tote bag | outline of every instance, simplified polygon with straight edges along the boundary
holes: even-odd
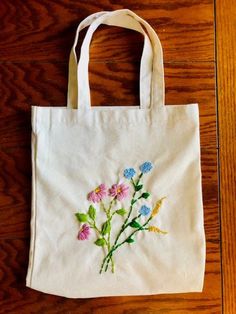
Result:
[[[164,79],[162,49],[160,42],[155,32],[148,23],[128,9],[93,14],[80,23],[70,57],[68,97],[68,107],[32,107],[32,203],[31,240],[27,282],[27,286],[43,292],[73,298],[128,295],[141,295],[165,293],[202,292],[205,266],[205,244],[201,182],[199,130],[199,113],[197,104],[170,106],[164,106]],[[128,28],[141,33],[144,37],[144,45],[140,69],[140,105],[131,107],[91,107],[88,73],[89,47],[94,32],[101,23]],[[78,65],[75,50],[80,30],[89,25],[82,45]]]

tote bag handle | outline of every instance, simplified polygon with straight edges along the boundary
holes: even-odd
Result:
[[[153,58],[143,67],[148,77],[152,77],[152,79],[149,86],[143,86],[143,81],[140,82],[140,101],[142,109],[155,108],[162,106],[164,106],[164,80],[163,57],[161,44],[156,33],[150,25],[130,10],[126,9],[121,10],[118,10],[104,14],[96,19],[90,26],[88,30],[82,45],[81,50],[80,58],[78,66],[78,100],[80,107],[86,110],[90,109],[91,107],[89,84],[88,74],[89,52],[89,47],[93,33],[99,25],[105,22],[106,24],[111,25],[124,26],[128,28],[133,24],[138,22],[143,31],[145,37],[146,31],[151,41],[153,53]],[[147,49],[147,51],[143,53],[144,61],[146,58],[146,53],[151,49]],[[148,93],[150,97],[146,97]]]
[[[151,70],[149,69],[152,65],[152,59],[153,55],[152,48],[150,41],[148,37],[138,22],[129,16],[125,16],[127,18],[120,21],[113,23],[109,21],[109,25],[116,25],[138,31],[144,35],[144,44],[142,56],[140,66],[140,97],[142,94],[141,103],[141,108],[144,101],[147,102],[151,99],[150,98],[149,88],[151,83]],[[103,15],[112,13],[104,11],[93,14],[84,19],[79,25],[77,29],[75,38],[74,43],[71,50],[69,62],[69,71],[68,88],[67,103],[67,107],[72,108],[78,108],[78,70],[76,53],[75,49],[78,41],[79,36],[79,32],[84,28],[91,24]],[[87,85],[86,87],[84,79],[81,79],[82,99],[83,97],[83,90],[86,89],[88,98],[90,99],[89,93],[88,79],[87,75]],[[83,107],[83,101],[80,102],[80,107]],[[103,23],[107,24],[105,20]],[[88,49],[89,52],[89,46]]]
[[[76,33],[73,45],[70,54],[69,60],[68,81],[67,103],[67,107],[70,108],[77,108],[78,104],[78,82],[77,78],[78,72],[77,59],[76,52],[76,48],[78,41],[79,37],[79,33],[85,28],[87,27],[95,20],[99,17],[108,12],[106,11],[102,11],[90,15],[83,20],[81,21],[76,30]]]
[[[77,101],[77,106],[79,102],[79,107],[86,110],[90,108],[90,95],[88,74],[89,52],[89,47],[93,33],[101,23],[129,28],[138,31],[144,35],[144,47],[141,61],[140,78],[140,108],[145,109],[152,107],[155,102],[155,106],[164,105],[164,76],[163,65],[162,48],[159,40],[155,32],[150,25],[131,11],[126,9],[122,10],[120,10],[109,12],[101,12],[90,16],[85,20],[89,21],[93,20],[88,30],[81,48],[81,51],[79,63],[75,79],[78,78],[77,83],[78,81]],[[146,32],[148,33],[149,37],[147,36]]]

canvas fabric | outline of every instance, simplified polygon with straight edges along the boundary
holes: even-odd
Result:
[[[75,41],[70,54],[69,69],[68,100],[66,107],[32,107],[32,202],[31,239],[28,272],[26,282],[28,287],[47,293],[72,298],[85,298],[106,296],[147,295],[165,293],[202,292],[203,287],[205,264],[205,245],[200,160],[199,119],[198,104],[178,105],[167,106],[164,102],[164,76],[162,50],[160,42],[155,32],[149,24],[130,10],[123,9],[115,11],[95,13],[82,21],[77,29]],[[140,103],[135,106],[110,106],[99,107],[91,106],[88,71],[89,57],[89,48],[93,33],[102,24],[124,27],[141,33],[144,37],[144,45],[140,69]],[[99,272],[103,259],[106,254],[106,248],[94,244],[98,237],[95,231],[90,227],[89,239],[79,240],[78,235],[84,223],[77,220],[76,213],[87,213],[90,204],[96,209],[96,224],[102,226],[106,218],[100,203],[89,200],[88,194],[102,184],[107,186],[105,206],[113,185],[129,186],[128,195],[120,201],[114,196],[114,210],[125,209],[126,215],[113,214],[110,241],[113,243],[129,211],[133,192],[132,179],[128,180],[124,175],[124,169],[135,169],[137,176],[140,171],[144,172],[140,181],[144,192],[151,192],[147,198],[142,197],[134,204],[130,219],[140,216],[136,221],[144,223],[148,216],[140,214],[140,208],[159,209],[150,223],[157,231],[141,230],[132,237],[135,242],[122,244],[113,254],[115,269],[113,274],[109,266],[107,271]],[[89,26],[82,45],[78,63],[75,51],[80,31]],[[123,242],[136,227],[128,226],[118,242]],[[152,168],[145,168],[144,164]]]

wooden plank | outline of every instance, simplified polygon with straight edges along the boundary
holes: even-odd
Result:
[[[132,297],[117,297],[84,299],[68,299],[45,294],[29,289],[25,287],[25,278],[26,274],[29,243],[28,239],[2,239],[0,242],[0,271],[1,275],[0,282],[1,287],[0,314],[11,313],[45,313],[49,314],[54,313],[86,313],[104,314],[129,312],[130,313],[171,313],[176,314],[189,313],[209,313],[216,314],[220,313],[221,302],[220,293],[220,266],[219,241],[208,241],[207,246],[207,254],[206,279],[203,293],[194,293],[173,295],[160,295]]]
[[[0,43],[0,72],[3,78],[0,88],[1,99],[0,114],[0,231],[0,296],[0,313],[110,313],[194,313],[221,313],[221,279],[217,180],[215,87],[214,74],[214,29],[213,0],[152,0],[144,2],[140,0],[102,1],[89,0],[84,2],[72,0],[68,1],[6,0],[1,0],[0,5],[1,24]],[[150,22],[158,33],[164,48],[166,83],[166,104],[182,104],[198,102],[200,107],[203,189],[207,252],[206,275],[203,293],[131,297],[101,298],[72,300],[45,294],[25,288],[25,278],[28,261],[31,175],[30,156],[30,105],[61,106],[66,104],[67,68],[68,57],[77,23],[89,14],[102,10],[111,10],[128,7]],[[131,31],[103,26],[95,33],[90,51],[90,77],[93,105],[122,104],[130,105],[138,104],[138,67],[142,46],[142,37]]]
[[[0,71],[5,78],[0,87],[0,92],[3,97],[1,102],[0,113],[2,120],[0,126],[0,146],[7,147],[19,145],[29,145],[30,131],[30,106],[34,105],[49,106],[47,105],[61,106],[66,104],[67,80],[67,64],[55,63],[9,63],[0,65]],[[185,104],[198,102],[200,110],[201,147],[216,147],[216,122],[214,64],[206,62],[203,63],[169,63],[165,64],[166,97],[166,104]],[[121,104],[128,105],[139,105],[139,63],[92,63],[90,66],[90,78],[92,105],[117,105]]]
[[[30,227],[29,222],[30,222],[31,210],[30,208],[31,204],[31,155],[30,146],[24,148],[17,147],[8,152],[0,151],[0,166],[1,170],[0,183],[0,217],[4,219],[0,223],[0,231],[1,229],[0,237],[9,238],[20,238],[29,236]]]
[[[107,0],[103,1],[58,1],[54,2],[48,1],[27,0],[23,2],[19,0],[1,0],[0,5],[1,22],[0,45],[0,61],[23,61],[36,60],[67,61],[77,24],[84,18],[92,13],[104,10],[111,10],[125,8],[129,8],[150,22],[158,33],[163,44],[166,61],[214,61],[214,31],[213,0],[174,0],[144,1],[138,0],[134,1],[124,0],[117,2]],[[95,36],[96,54],[90,56],[96,59],[100,56],[107,56],[108,60],[117,59],[121,55],[122,60],[126,62],[134,57],[136,50],[137,37],[114,29],[100,32]],[[113,50],[119,46],[123,53]],[[129,49],[132,44],[135,49]],[[128,37],[124,42],[124,36]]]
[[[215,149],[208,149],[202,148],[201,153],[201,159],[202,181],[203,198],[204,210],[204,222],[206,234],[207,239],[214,241],[220,241],[219,227],[220,223],[219,224],[218,201],[218,184],[217,161],[217,155]]]
[[[231,0],[217,0],[216,5],[217,55],[218,96],[219,116],[219,132],[220,154],[220,178],[221,204],[222,256],[224,299],[224,313],[230,314],[236,313],[236,231],[236,174],[236,130],[235,126],[236,116],[236,36],[235,28],[236,22],[236,10],[235,1]]]

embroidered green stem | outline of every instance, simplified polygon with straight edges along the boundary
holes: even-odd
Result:
[[[88,221],[89,224],[91,228],[95,229],[98,233],[100,236],[101,234],[101,229],[100,231],[96,225],[95,221],[93,219],[92,223],[91,221]]]
[[[100,202],[101,206],[101,207],[105,213],[107,218],[107,223],[111,224],[111,220],[113,216],[113,213],[111,216],[111,210],[113,203],[115,200],[115,198],[113,198],[110,202],[109,206],[107,209],[102,201]],[[111,236],[111,226],[107,234],[107,238],[105,238],[104,233],[103,235],[101,230],[100,234],[102,235],[106,242],[105,243],[107,244],[105,244],[107,248],[107,252],[109,252],[111,248],[110,238]],[[111,261],[112,265],[112,272],[114,272],[114,261],[112,257]]]
[[[132,237],[136,232],[146,230],[146,228],[144,228],[150,221],[153,217],[151,215],[148,220],[142,225],[128,236],[123,242],[119,244],[113,245],[111,249],[108,253],[103,260],[103,262],[101,266],[100,273],[101,273],[106,262],[107,261],[107,263],[105,271],[107,270],[110,260],[110,257],[112,258],[113,252],[119,247],[125,243],[127,242],[127,240],[132,238]],[[134,221],[142,215],[139,215],[134,218],[133,217],[133,222]],[[127,224],[125,229],[130,225],[128,224]],[[109,260],[108,261],[107,259],[109,258]]]
[[[112,219],[112,218],[114,215],[114,213],[111,214],[111,209],[113,204],[115,200],[115,198],[113,198],[110,203],[107,213],[107,216],[110,223]],[[108,253],[111,249],[111,245],[110,241],[111,233],[111,228],[108,233],[107,239],[107,243]],[[112,270],[112,273],[114,273],[114,261],[112,257],[111,261],[112,267],[111,266]]]
[[[136,192],[137,194],[136,187],[137,186],[138,186],[141,179],[143,175],[143,173],[140,173],[140,174],[137,180],[136,185],[133,179],[131,179],[132,183],[134,187],[134,192],[132,197],[129,211],[127,217],[124,222],[122,226],[121,227],[120,231],[117,236],[113,245],[113,247],[116,245],[121,235],[126,228],[126,225],[129,219],[133,209],[133,206],[137,200],[135,200]]]
[[[129,212],[127,217],[124,223],[124,225],[126,224],[129,219],[130,216],[132,212],[133,207],[134,203],[138,200],[135,200],[136,192],[137,194],[136,187],[137,186],[138,186],[141,179],[143,175],[143,173],[140,173],[140,174],[136,183],[135,185],[133,178],[132,181],[134,188],[134,192],[132,198]]]
[[[131,179],[132,185],[133,183],[134,190],[130,205],[130,208],[127,217],[124,222],[115,240],[113,245],[108,251],[108,252],[113,250],[116,246],[119,239],[121,235],[128,226],[129,225],[128,221],[131,215],[133,209],[133,205],[135,204],[137,200],[135,198],[137,192],[136,187],[137,186],[138,186],[141,179],[143,175],[141,172],[138,178],[136,184],[133,179]],[[101,273],[106,260],[105,260],[101,267],[100,272]],[[112,262],[112,268],[114,272],[114,262]],[[109,246],[110,244],[110,236],[108,240]],[[112,261],[113,259],[111,255]],[[114,199],[111,201],[112,202]],[[111,209],[111,206],[110,207]],[[110,262],[110,259],[109,260]]]
[[[102,208],[106,215],[107,216],[108,216],[108,212],[103,202],[101,201],[100,203]]]
[[[115,264],[114,266],[114,260],[112,256],[110,260],[111,260],[111,268],[113,274],[114,272],[114,268]],[[110,236],[108,236],[107,247],[108,249],[108,253],[111,249],[110,240]]]
[[[112,258],[114,252],[121,246],[126,243],[127,243],[127,240],[132,239],[132,238],[137,232],[141,231],[145,231],[147,229],[145,228],[144,228],[151,220],[154,217],[150,216],[148,220],[142,225],[131,233],[126,239],[112,248],[108,253],[104,259],[101,267],[100,272],[101,273],[106,262],[105,271],[105,272],[107,271],[109,264]],[[139,216],[135,217],[138,218],[138,217]]]

